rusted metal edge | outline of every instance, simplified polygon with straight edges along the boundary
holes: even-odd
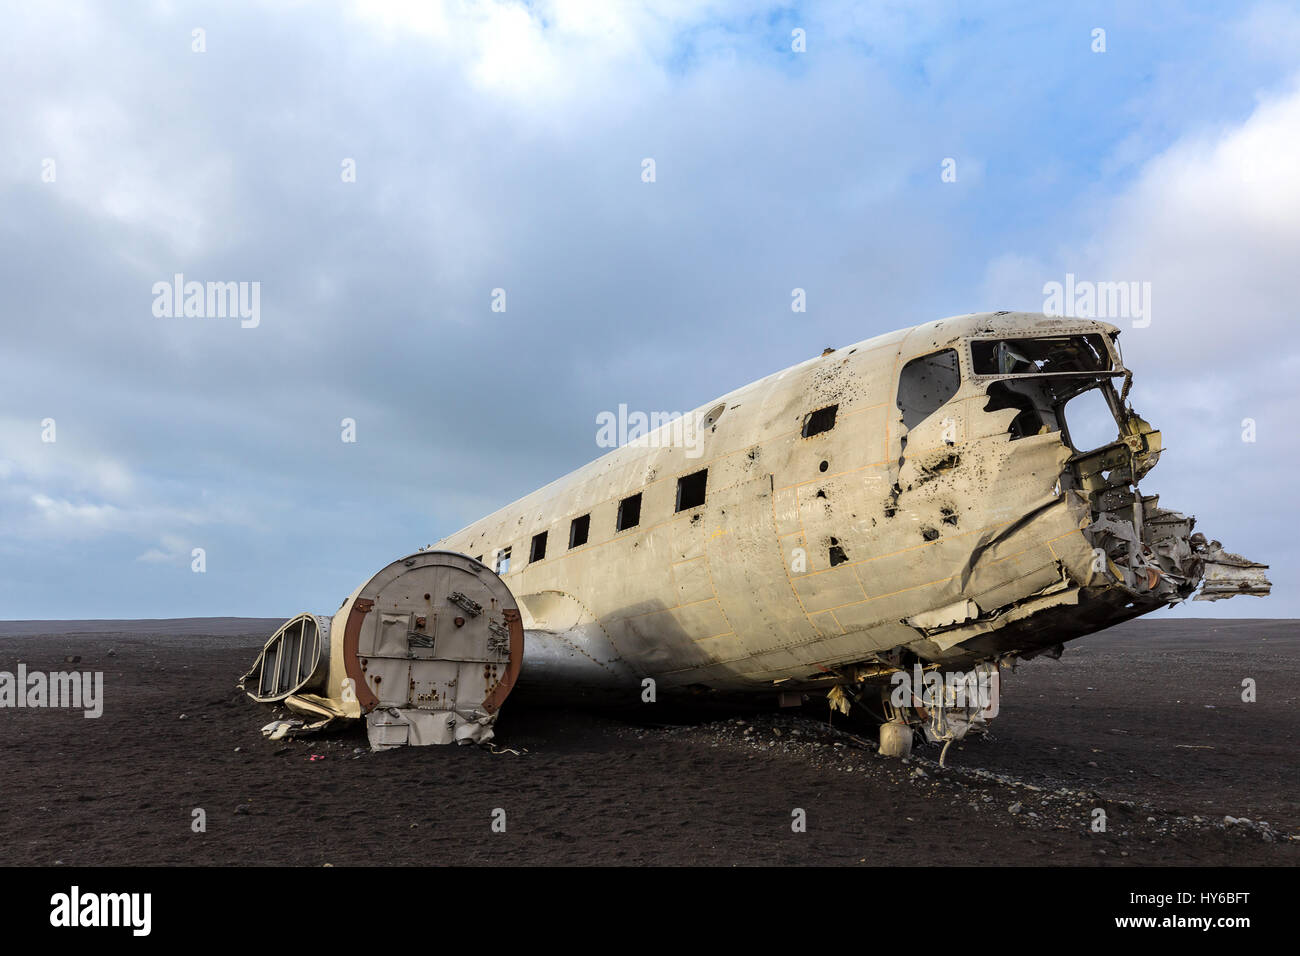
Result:
[[[360,665],[359,652],[359,635],[365,617],[373,608],[374,600],[357,597],[354,602],[346,623],[343,641],[343,653],[345,672],[352,679],[357,700],[363,713],[369,713],[380,702],[366,683],[365,674]]]
[[[505,608],[503,613],[510,635],[510,644],[509,661],[505,672],[489,694],[483,699],[482,706],[489,714],[495,714],[513,688],[522,666],[524,639],[524,632],[521,615],[517,608]]]

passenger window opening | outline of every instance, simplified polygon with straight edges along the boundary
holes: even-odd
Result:
[[[536,562],[541,560],[545,557],[548,532],[544,531],[533,536],[531,543],[530,554],[530,563]]]
[[[957,392],[960,386],[960,376],[957,351],[950,349],[913,359],[904,366],[900,374],[897,403],[902,415],[905,427],[910,430],[925,421]]]
[[[590,513],[574,519],[571,523],[569,542],[569,550],[578,547],[587,543],[589,534],[590,520]]]
[[[639,524],[642,494],[637,493],[622,500],[619,504],[616,521],[616,531],[620,532],[635,526]]]
[[[834,427],[838,408],[838,403],[812,412],[805,416],[801,434],[804,439],[829,431]]]
[[[706,495],[707,469],[706,469],[678,478],[677,487],[676,513],[704,505]]]

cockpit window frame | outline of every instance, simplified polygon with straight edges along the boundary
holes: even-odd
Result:
[[[966,337],[963,358],[973,381],[985,382],[1002,379],[1031,378],[1100,378],[1105,377],[1116,378],[1123,377],[1126,373],[1113,335],[1106,330],[1093,327],[1076,327],[1064,329],[1056,329],[1040,334],[1034,334],[1009,330],[999,333],[980,334]],[[1012,341],[1034,339],[1061,339],[1094,335],[1102,342],[1110,361],[1110,368],[1089,371],[1035,372],[979,372],[976,360],[975,343],[990,341]]]

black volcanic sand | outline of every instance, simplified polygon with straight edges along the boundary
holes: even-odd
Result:
[[[991,737],[954,745],[942,770],[934,747],[920,748],[908,762],[883,759],[813,716],[749,709],[686,710],[661,703],[624,711],[547,707],[513,695],[499,720],[497,745],[519,754],[474,747],[408,748],[372,755],[360,729],[313,741],[268,741],[259,731],[274,714],[233,687],[278,621],[211,619],[170,622],[0,622],[0,670],[103,670],[106,704],[101,719],[85,720],[79,711],[4,710],[0,838],[7,864],[887,864],[1294,864],[1300,861],[1295,673],[1300,659],[1300,627],[1289,621],[1139,621],[1072,643],[1060,661],[1035,659],[1004,678],[1002,708]],[[1092,833],[1088,822],[1098,806],[1107,813],[1108,832]],[[1242,678],[1256,680],[1258,702],[1241,702]],[[806,811],[807,832],[791,832],[793,809]],[[206,811],[206,833],[191,832],[193,809]],[[491,831],[495,808],[506,810],[506,833]]]

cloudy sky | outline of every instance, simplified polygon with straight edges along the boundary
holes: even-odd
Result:
[[[658,3],[3,3],[0,18],[0,619],[328,613],[367,574],[597,456],[595,416],[618,406],[678,412],[834,346],[948,315],[993,309],[1043,309],[1045,283],[1066,280],[1150,282],[1150,324],[1119,321],[1137,409],[1164,431],[1167,454],[1145,484],[1230,548],[1272,565],[1276,596],[1189,607],[1171,613],[1300,617],[1294,508],[1300,339],[1294,279],[1300,266],[1300,8],[1284,3]],[[159,317],[154,285],[185,280],[261,283],[258,317]],[[790,311],[794,287],[806,289],[807,312]],[[205,549],[206,573],[191,572],[192,548]],[[356,442],[342,442],[342,420],[354,419]],[[492,311],[493,289],[505,289],[506,311]]]

